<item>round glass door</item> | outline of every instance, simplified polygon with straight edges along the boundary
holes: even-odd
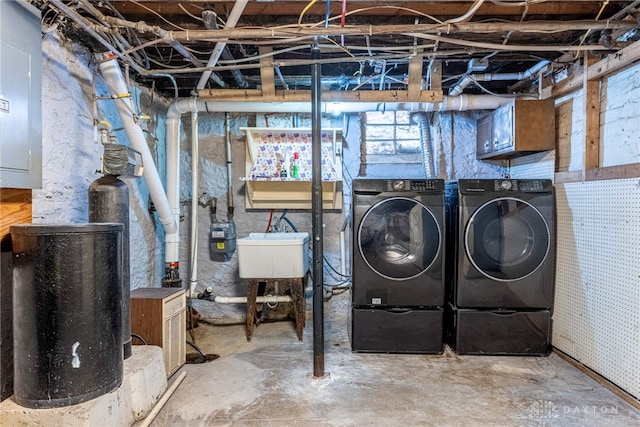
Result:
[[[511,198],[499,198],[486,203],[474,212],[467,224],[465,235],[465,250],[470,261],[479,272],[489,278],[500,281],[510,281],[522,279],[533,273],[544,262],[550,247],[550,232],[547,224],[540,212],[530,204],[519,199]]]
[[[435,217],[426,206],[414,199],[401,197],[394,197],[379,202],[366,212],[360,224],[358,231],[358,242],[360,254],[368,266],[380,276],[394,280],[406,280],[417,276],[426,270],[433,264],[441,246],[441,232]]]

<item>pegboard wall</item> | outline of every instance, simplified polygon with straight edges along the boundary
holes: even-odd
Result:
[[[640,301],[640,178],[631,179],[572,183],[556,186],[557,224],[557,257],[555,302],[554,306],[552,343],[556,347],[584,364],[628,392],[636,398],[640,398]]]

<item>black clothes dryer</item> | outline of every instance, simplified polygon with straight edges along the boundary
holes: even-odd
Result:
[[[550,347],[551,308],[553,303],[555,258],[554,193],[551,181],[542,179],[524,180],[490,180],[465,179],[446,184],[446,194],[449,247],[447,255],[447,341],[460,354],[547,354]]]
[[[554,195],[551,180],[480,180],[462,179],[457,183],[447,183],[447,198],[454,216],[453,223],[457,251],[455,258],[454,304],[459,308],[535,309],[550,309],[553,301],[555,260],[554,215]]]
[[[353,183],[352,321],[351,335],[353,351],[389,352],[438,353],[442,351],[442,331],[444,296],[444,181],[436,179],[423,180],[393,179],[355,179]]]

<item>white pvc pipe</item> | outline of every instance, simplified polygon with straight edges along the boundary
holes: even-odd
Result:
[[[479,81],[513,80],[518,81],[529,79],[542,69],[548,65],[551,61],[543,60],[523,72],[513,73],[501,73],[497,74],[493,73],[466,75],[453,87],[449,90],[449,96],[459,96],[465,88],[474,80]]]
[[[197,285],[197,272],[198,250],[198,204],[199,182],[199,154],[198,131],[198,112],[194,110],[191,114],[191,131],[192,153],[192,182],[191,225],[191,260],[190,295],[193,295]]]
[[[152,199],[165,230],[165,241],[168,247],[170,242],[175,244],[175,251],[167,251],[165,258],[167,262],[177,262],[178,227],[151,153],[142,130],[135,120],[135,112],[123,74],[115,57],[109,58],[108,54],[99,54],[100,69],[104,79],[112,94],[118,112],[133,149],[140,152],[143,160],[143,175],[147,184]]]
[[[233,8],[227,20],[224,28],[229,29],[235,27],[245,8],[249,0],[236,0]],[[227,43],[224,42],[217,42],[211,54],[206,66],[210,67],[214,67]],[[213,72],[209,70],[203,73],[197,85],[197,89],[200,90],[204,88],[206,83]]]
[[[175,224],[179,224],[180,206],[180,180],[180,119],[182,114],[194,112],[239,112],[250,113],[269,112],[298,113],[311,111],[311,102],[205,102],[192,97],[176,99],[170,106],[167,112],[166,130],[167,160],[167,195],[175,220]],[[444,97],[441,103],[373,103],[359,102],[341,103],[342,112],[348,113],[383,110],[388,111],[444,111],[455,110],[459,111],[489,109],[495,109],[511,100],[507,98],[488,95],[463,95],[455,97]],[[167,260],[178,261],[178,248],[179,238],[177,234],[165,236]],[[333,103],[323,103],[322,110],[326,113]]]
[[[260,296],[256,297],[256,303],[271,303],[288,302],[292,302],[291,296],[281,295],[267,295],[265,296]],[[216,303],[227,304],[238,304],[247,303],[247,297],[230,297],[216,296],[214,300]]]

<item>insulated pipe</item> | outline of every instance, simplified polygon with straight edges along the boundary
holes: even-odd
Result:
[[[474,74],[472,75],[468,74],[461,78],[456,85],[449,90],[449,96],[459,96],[469,84],[475,80],[478,81],[507,80],[513,80],[520,81],[528,79],[534,76],[538,72],[550,63],[550,61],[545,60],[539,62],[523,72],[515,73],[506,73],[494,74],[490,73],[480,74]]]
[[[273,303],[288,302],[292,302],[292,298],[287,295],[267,295],[256,297],[256,303]],[[247,303],[247,297],[233,297],[215,296],[214,302],[222,304],[238,304]]]
[[[124,77],[115,57],[111,54],[97,54],[100,70],[107,85],[112,93],[116,107],[132,147],[141,153],[143,164],[143,175],[147,184],[152,199],[165,230],[165,240],[167,248],[172,247],[165,254],[166,262],[178,262],[178,244],[179,240],[177,223],[174,217],[172,209],[166,194],[143,132],[136,120],[135,112]]]
[[[236,0],[233,8],[226,22],[225,29],[229,29],[235,27],[245,8],[249,0]],[[226,45],[226,42],[217,42],[213,50],[207,63],[207,67],[214,67]],[[197,85],[197,89],[199,90],[203,89],[212,72],[209,70],[203,73]]]
[[[312,246],[313,265],[312,269],[314,278],[313,297],[313,378],[320,378],[325,376],[324,363],[324,343],[323,270],[323,216],[322,193],[321,134],[321,114],[322,110],[321,99],[322,90],[321,83],[321,66],[318,62],[311,65],[312,85],[311,89],[312,153],[312,230],[313,239]],[[320,59],[320,50],[316,39],[311,47],[311,59]]]
[[[192,295],[196,288],[197,284],[198,238],[198,204],[199,182],[199,158],[198,123],[198,112],[195,111],[191,113],[191,131],[192,153],[192,198],[191,209],[191,254],[190,259],[191,265],[190,290],[189,295]]]
[[[395,102],[378,103],[374,102],[340,102],[341,111],[345,113],[352,113],[383,110],[388,111],[409,111],[414,112],[427,111],[460,111],[494,109],[508,103],[511,99],[492,95],[463,95],[454,97],[444,96],[442,101],[437,103]],[[177,99],[169,108],[167,115],[167,120],[179,120],[180,115],[196,110],[200,112],[230,112],[259,113],[266,112],[289,113],[311,113],[311,106],[309,102],[273,102],[219,101],[204,101],[192,97]],[[321,114],[327,114],[331,112],[331,107],[335,102],[321,103]]]

